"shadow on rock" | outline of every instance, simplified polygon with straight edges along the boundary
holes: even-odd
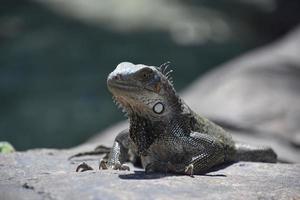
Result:
[[[123,174],[119,175],[119,178],[122,179],[136,180],[145,179],[158,179],[163,178],[169,176],[170,176],[170,174],[158,173],[146,173],[143,171],[134,171],[134,173],[130,174]]]
[[[134,171],[134,173],[130,174],[123,174],[119,175],[120,180],[121,179],[134,180],[153,179],[159,179],[167,177],[176,176],[189,176],[187,175],[176,174],[168,173],[157,173],[153,172],[149,173],[145,173],[145,171]],[[212,168],[207,174],[195,174],[195,176],[201,176],[218,177],[226,177],[226,175],[224,174],[220,174],[214,173],[217,171],[225,168],[229,166],[234,163],[228,163],[230,164],[226,164]],[[190,176],[193,177],[195,177],[194,176]],[[213,174],[210,174],[211,173]]]

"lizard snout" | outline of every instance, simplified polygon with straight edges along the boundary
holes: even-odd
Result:
[[[110,74],[108,77],[108,81],[115,81],[122,80],[122,75],[120,74]]]

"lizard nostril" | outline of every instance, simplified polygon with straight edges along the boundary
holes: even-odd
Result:
[[[122,78],[120,74],[118,74],[112,77],[114,78],[112,79],[117,80],[121,80],[121,78]]]

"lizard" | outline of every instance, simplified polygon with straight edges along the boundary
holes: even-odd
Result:
[[[273,163],[277,161],[277,154],[269,147],[261,146],[257,147],[235,142],[232,138],[231,134],[218,125],[193,111],[180,97],[174,88],[170,74],[173,70],[167,70],[169,63],[166,63],[158,67],[141,64],[135,64],[128,62],[123,62],[116,66],[115,70],[108,75],[107,82],[107,86],[112,95],[115,102],[129,118],[129,128],[120,132],[115,139],[107,159],[101,160],[99,169],[130,170],[125,162],[129,160],[133,161],[138,158],[146,172],[168,172],[178,174],[183,174],[192,176],[195,174],[205,174],[215,167],[227,163],[241,161],[268,162]]]

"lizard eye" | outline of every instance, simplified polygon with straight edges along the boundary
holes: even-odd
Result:
[[[153,111],[157,114],[161,114],[164,110],[164,105],[160,102],[156,103],[153,107]]]
[[[152,75],[148,73],[144,73],[143,76],[145,79],[150,78],[150,75]]]
[[[144,69],[140,72],[140,76],[142,80],[148,80],[152,78],[153,76],[154,75],[152,70],[150,69]]]

